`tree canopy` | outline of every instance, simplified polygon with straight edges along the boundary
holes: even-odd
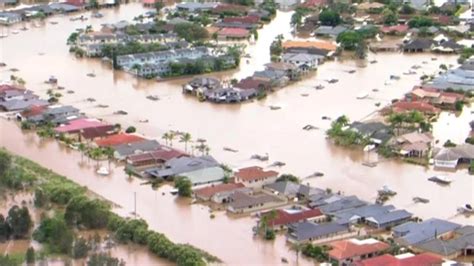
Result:
[[[319,15],[319,19],[322,25],[329,26],[335,26],[339,25],[342,21],[342,20],[339,14],[335,11],[331,9],[327,8],[326,7]]]

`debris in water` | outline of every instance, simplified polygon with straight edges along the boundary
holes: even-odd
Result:
[[[303,130],[308,130],[306,131],[312,130],[316,130],[320,128],[317,127],[309,124],[305,126],[304,125]]]

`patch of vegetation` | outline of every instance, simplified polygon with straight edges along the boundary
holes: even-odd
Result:
[[[321,25],[328,26],[336,26],[342,23],[342,20],[338,12],[330,8],[326,8],[321,11],[319,15],[319,20],[321,23]]]
[[[456,147],[457,145],[450,140],[448,139],[443,145],[443,147],[447,148],[452,147]]]
[[[175,188],[179,189],[178,190],[178,195],[184,197],[191,197],[192,195],[192,184],[190,180],[188,178],[184,177],[176,177],[175,180]]]
[[[329,248],[326,246],[322,246],[314,245],[310,243],[307,244],[305,244],[302,248],[302,254],[308,257],[313,258],[319,262],[324,262],[328,260],[329,258],[328,254]]]
[[[300,181],[298,177],[294,175],[290,174],[283,174],[275,181],[287,181],[297,183],[301,182]]]
[[[332,139],[336,145],[347,146],[359,145],[366,146],[370,141],[359,133],[348,128],[349,122],[348,118],[345,116],[341,116],[331,123],[331,127],[326,133],[328,137]]]

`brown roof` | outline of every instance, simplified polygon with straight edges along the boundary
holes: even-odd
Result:
[[[88,128],[83,129],[81,133],[82,137],[86,139],[93,139],[101,137],[105,137],[116,133],[114,125],[103,125],[103,126]]]
[[[373,253],[380,252],[389,248],[390,246],[387,244],[373,239],[359,240],[351,239],[349,240],[343,240],[334,242],[329,245],[333,248],[329,252],[330,257],[338,260],[342,260],[359,256]]]
[[[243,17],[227,17],[223,19],[223,22],[226,23],[236,23],[251,24],[255,24],[259,22],[260,18],[257,16],[245,16]]]
[[[249,36],[250,32],[248,30],[240,28],[224,28],[218,32],[218,35],[220,35],[228,37],[236,37],[241,38]]]
[[[258,80],[251,77],[249,77],[239,81],[236,85],[234,85],[235,88],[244,89],[258,89],[262,87],[265,89],[270,87],[270,82],[261,80]]]
[[[285,225],[302,221],[304,221],[311,218],[322,216],[324,215],[320,210],[316,208],[317,209],[312,209],[304,210],[297,212],[288,212],[284,210],[278,209],[280,210],[276,210],[276,218],[269,221],[269,225],[272,226],[276,226]]]
[[[127,157],[127,159],[130,163],[134,164],[142,161],[155,160],[167,161],[174,158],[177,158],[189,155],[173,148],[164,146],[159,146],[161,147],[157,150],[147,152],[138,154],[134,154]]]
[[[194,191],[195,195],[199,197],[205,198],[209,198],[213,196],[217,193],[223,192],[230,191],[240,188],[242,188],[245,186],[241,183],[228,183],[226,184],[222,184],[214,185],[198,189]]]
[[[400,113],[412,111],[418,111],[424,113],[428,113],[437,114],[441,112],[441,110],[428,103],[415,101],[414,102],[400,101],[395,103],[392,106],[392,110],[395,112]]]
[[[337,47],[336,45],[330,42],[320,41],[286,41],[282,44],[284,49],[295,48],[312,48],[326,50],[331,51],[335,51]]]
[[[243,180],[248,181],[263,179],[274,177],[278,176],[278,172],[272,170],[268,171],[264,171],[261,167],[255,166],[251,167],[250,167],[239,169],[239,171],[235,173],[235,177],[236,177]]]

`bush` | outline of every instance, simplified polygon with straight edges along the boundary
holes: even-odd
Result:
[[[275,181],[287,181],[297,183],[299,183],[299,179],[298,177],[291,174],[283,174]]]
[[[74,243],[74,245],[72,250],[72,254],[75,259],[86,258],[89,251],[90,248],[85,239],[81,238],[78,238]]]
[[[136,128],[134,126],[130,126],[124,131],[127,133],[135,133],[136,132]]]
[[[456,147],[456,144],[452,142],[450,141],[452,140],[447,140],[443,145],[443,147]]]
[[[319,262],[322,262],[327,261],[329,257],[327,252],[323,247],[311,244],[310,242],[309,244],[305,244],[302,249],[303,256],[304,255],[315,259]]]
[[[470,145],[474,145],[474,137],[469,137],[465,139],[465,143],[472,144]]]
[[[329,26],[335,26],[339,25],[342,21],[342,20],[339,14],[335,11],[331,9],[327,8],[322,11],[321,12],[319,15],[319,19],[322,25]]]
[[[55,217],[42,220],[39,226],[33,234],[33,238],[38,242],[47,244],[50,249],[53,253],[70,254],[72,248],[74,236],[72,231],[68,227],[64,219],[61,215],[56,215]]]
[[[25,257],[25,262],[28,264],[34,264],[35,262],[35,251],[33,247],[29,247],[27,250]]]
[[[68,225],[72,225],[79,226],[83,226],[89,229],[101,229],[106,227],[108,223],[109,212],[109,206],[105,203],[99,200],[95,199],[89,199],[85,196],[76,196],[69,202],[66,208],[64,217]]]
[[[464,102],[462,101],[456,101],[455,104],[455,110],[460,112],[461,111],[462,111],[464,106]]]
[[[178,190],[178,195],[184,197],[191,197],[192,193],[192,184],[190,180],[188,178],[184,177],[176,177],[175,180],[175,188],[179,189]]]
[[[276,236],[275,233],[275,231],[271,229],[267,229],[265,233],[265,239],[268,240],[274,240]]]

